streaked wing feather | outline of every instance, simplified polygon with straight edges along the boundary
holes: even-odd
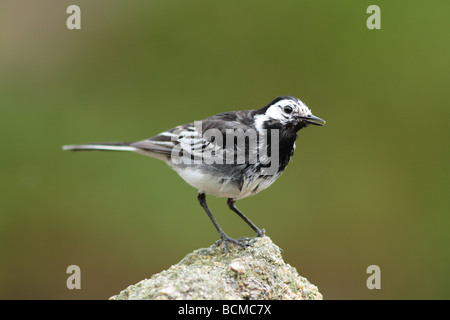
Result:
[[[246,132],[249,129],[253,129],[249,122],[242,120],[248,118],[247,111],[241,111],[239,112],[228,112],[212,116],[201,121],[201,133],[199,129],[194,123],[189,123],[172,128],[157,135],[144,140],[133,143],[130,145],[144,150],[160,153],[171,156],[172,150],[176,147],[192,155],[198,155],[201,153],[211,154],[211,152],[218,153],[223,153],[226,149],[226,129],[241,129]],[[220,131],[223,137],[219,144],[210,136],[203,136],[208,129],[216,129]]]

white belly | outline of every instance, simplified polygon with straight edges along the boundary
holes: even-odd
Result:
[[[246,180],[240,188],[236,182],[232,180],[222,178],[212,174],[207,173],[201,170],[197,170],[190,168],[178,168],[174,168],[181,177],[190,185],[202,192],[219,197],[231,198],[235,200],[241,199],[255,194],[267,188],[277,179],[279,175],[277,175],[267,178],[257,178],[253,180]]]

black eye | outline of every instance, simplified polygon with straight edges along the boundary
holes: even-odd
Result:
[[[288,114],[292,113],[293,110],[291,106],[287,105],[289,106],[285,106],[284,108],[284,112]]]

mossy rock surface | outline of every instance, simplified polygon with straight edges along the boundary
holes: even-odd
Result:
[[[231,244],[228,254],[224,255],[223,245],[218,246],[214,244],[208,248],[199,249],[189,254],[178,263],[170,268],[127,288],[111,298],[112,300],[145,299],[191,299],[195,300],[208,299],[220,300],[239,299],[263,300],[280,299],[298,300],[307,299],[323,299],[316,286],[312,284],[305,278],[299,275],[296,269],[283,261],[280,248],[275,245],[268,236],[260,238],[253,238],[247,241],[249,245],[246,249]]]

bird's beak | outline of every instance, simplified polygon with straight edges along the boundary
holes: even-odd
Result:
[[[307,115],[309,116],[301,117],[300,117],[302,120],[310,124],[321,126],[325,125],[326,121],[320,118],[313,115]]]

